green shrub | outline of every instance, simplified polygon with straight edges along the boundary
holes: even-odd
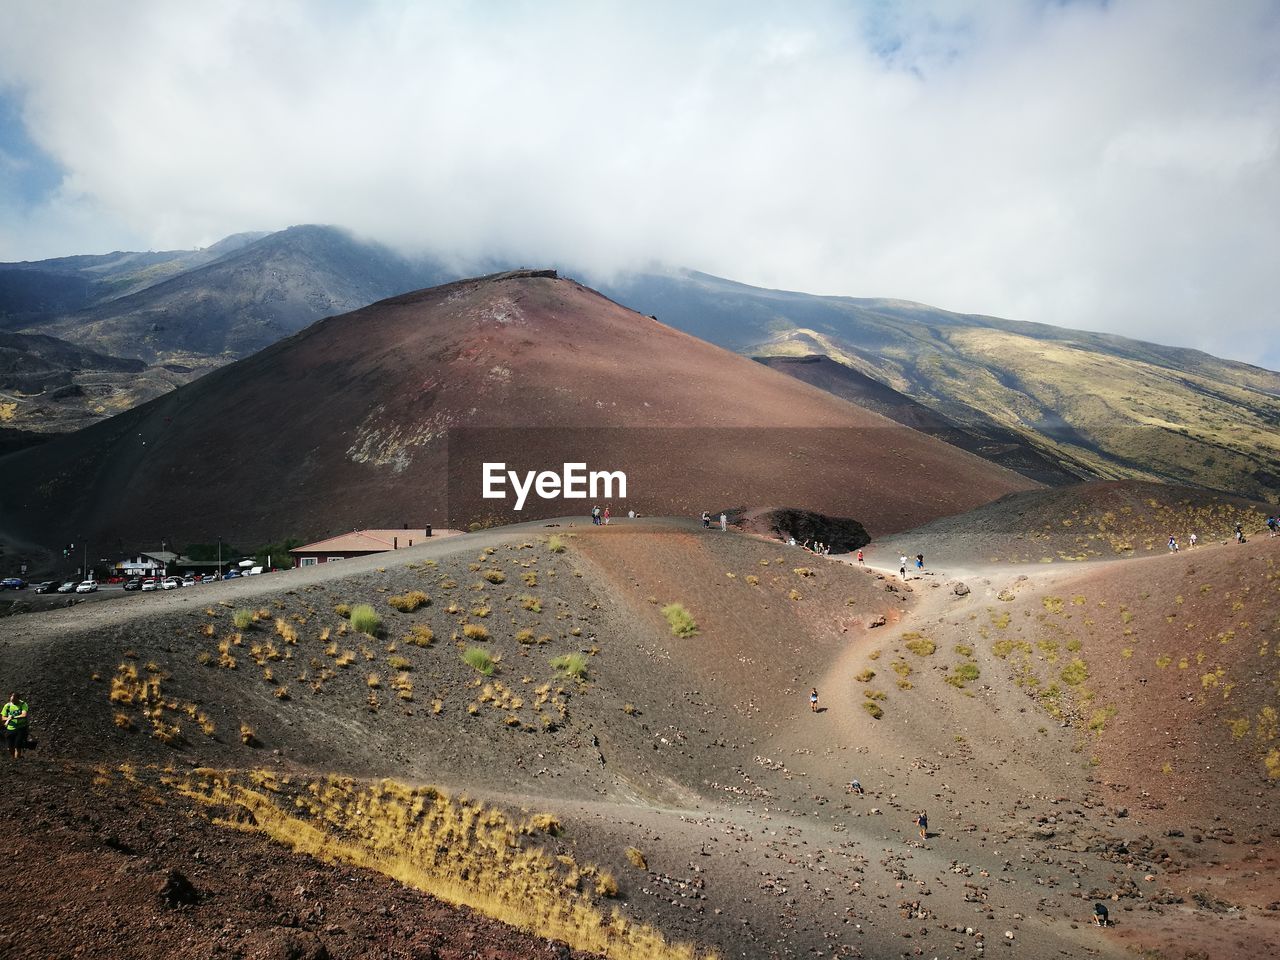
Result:
[[[945,681],[951,685],[962,689],[970,682],[977,679],[980,674],[980,670],[976,663],[970,662],[965,662],[954,667],[952,673],[946,676]]]
[[[587,657],[581,653],[570,653],[550,660],[550,665],[554,668],[563,672],[568,676],[578,679],[586,679],[587,673]]]
[[[559,554],[565,552],[566,547],[562,539],[559,536],[553,535],[548,538],[547,546],[550,552]]]
[[[668,623],[673,635],[681,637],[692,637],[698,633],[698,625],[689,612],[681,603],[673,602],[662,607],[662,612]]]
[[[918,634],[904,634],[905,644],[906,648],[913,653],[919,656],[929,656],[934,654],[936,650],[936,645],[933,641]]]
[[[357,604],[350,610],[350,621],[353,628],[358,631],[372,636],[376,635],[381,628],[382,624],[381,618],[371,605],[365,604]]]
[[[492,656],[485,650],[475,647],[468,647],[461,653],[461,659],[475,670],[483,675],[488,676],[494,673],[496,664]]]
[[[1088,678],[1088,670],[1084,661],[1078,658],[1074,658],[1066,667],[1064,667],[1061,674],[1063,681],[1072,686],[1078,686],[1084,683]]]
[[[244,630],[250,627],[254,621],[254,612],[246,609],[238,609],[234,611],[232,618],[233,623],[238,630]]]
[[[878,720],[883,717],[883,710],[878,704],[870,700],[862,702],[863,709],[874,719]]]

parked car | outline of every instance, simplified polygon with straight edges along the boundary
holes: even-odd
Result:
[[[35,585],[34,592],[38,594],[43,594],[51,592],[59,585],[53,581],[44,581]]]
[[[123,589],[126,591],[136,591],[141,589],[142,585],[141,579],[137,578],[131,578],[123,584]]]
[[[225,573],[222,580],[228,580],[238,578],[241,576],[236,570],[230,570]]]
[[[157,591],[160,587],[159,581],[155,578],[148,578],[141,584],[141,590],[145,592]]]
[[[69,580],[64,582],[59,586],[57,587],[56,592],[60,594],[73,593],[76,589],[77,585],[76,581]]]
[[[84,580],[74,587],[76,594],[96,592],[98,589],[98,582],[95,580]]]
[[[164,579],[161,583],[161,588],[164,590],[178,589],[182,587],[182,582],[179,578],[170,576]]]
[[[23,589],[27,586],[27,582],[23,579],[19,577],[0,578],[0,589],[12,589],[19,590]]]
[[[188,575],[188,576],[183,577],[181,582],[183,587],[190,587],[196,585],[197,581],[193,576]]]

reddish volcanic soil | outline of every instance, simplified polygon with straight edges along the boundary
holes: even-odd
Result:
[[[353,313],[320,321],[301,333],[141,407],[77,433],[8,457],[0,474],[4,533],[16,540],[119,542],[211,542],[215,536],[261,542],[283,536],[316,537],[357,527],[430,524],[455,527],[503,512],[500,501],[481,499],[481,461],[503,460],[518,470],[557,468],[566,460],[629,473],[628,500],[614,497],[614,513],[690,515],[734,506],[787,505],[860,520],[873,535],[904,529],[1035,485],[1019,475],[617,305],[573,281],[526,273],[456,283],[391,299]],[[587,502],[531,503],[521,518],[588,511]]]

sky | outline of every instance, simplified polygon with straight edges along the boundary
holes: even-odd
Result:
[[[694,268],[747,283],[818,293],[917,300],[944,308],[1108,331],[1280,367],[1280,0],[1162,0],[827,2],[484,2],[241,0],[201,3],[44,0],[6,5],[0,40],[0,261],[80,253],[203,246],[231,233],[315,222],[342,225],[370,238],[463,263],[488,257],[540,266],[571,264],[598,278],[659,265]]]

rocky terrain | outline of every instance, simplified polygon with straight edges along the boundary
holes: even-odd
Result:
[[[182,941],[198,955],[281,956],[447,956],[473,942],[479,956],[539,955],[428,896],[609,956],[880,957],[922,955],[1225,957],[1272,954],[1280,944],[1280,889],[1276,883],[1275,593],[1280,589],[1280,541],[1264,536],[1175,555],[1124,556],[1085,564],[933,564],[902,582],[874,540],[866,566],[687,521],[619,520],[603,528],[564,520],[484,531],[396,553],[232,583],[9,618],[0,648],[5,683],[27,690],[41,746],[10,775],[14,788],[31,792],[36,832],[69,854],[67,873],[120,909],[136,902],[158,944]],[[50,882],[0,912],[2,942],[22,945],[57,912],[58,884]],[[135,936],[104,906],[93,929],[57,941],[126,949]],[[178,870],[205,899],[172,910],[157,891]],[[141,834],[110,815],[121,799],[156,809]],[[1108,904],[1115,926],[1103,931],[1088,922],[1095,901]],[[93,801],[52,801],[66,785]],[[912,821],[921,809],[930,814],[923,842]]]

